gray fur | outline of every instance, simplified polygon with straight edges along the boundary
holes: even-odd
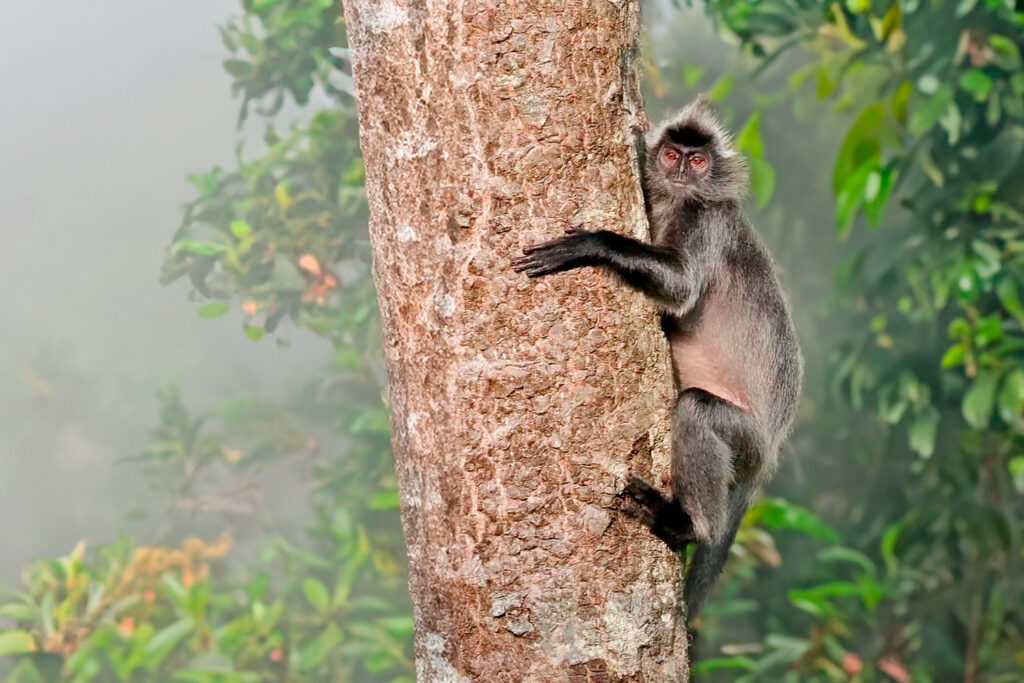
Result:
[[[654,128],[646,139],[644,187],[652,238],[648,244],[608,231],[574,231],[562,238],[526,248],[512,266],[534,278],[583,266],[600,266],[620,277],[625,283],[647,294],[662,310],[663,327],[670,345],[678,397],[673,411],[672,500],[665,499],[651,485],[633,479],[625,493],[639,506],[638,513],[674,549],[687,542],[699,543],[687,575],[685,595],[689,616],[694,617],[720,572],[752,494],[771,477],[778,463],[780,446],[793,427],[804,369],[789,308],[768,252],[742,213],[740,203],[748,188],[747,164],[733,147],[730,136],[703,97]],[[658,157],[667,145],[683,159],[678,166],[662,165]],[[694,169],[693,155],[706,157],[708,166]]]

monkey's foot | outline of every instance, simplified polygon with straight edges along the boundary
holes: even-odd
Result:
[[[652,486],[637,478],[631,477],[625,489],[618,495],[623,504],[619,508],[627,514],[641,521],[674,552],[681,552],[689,544],[695,541],[692,530],[692,524],[689,516],[676,501],[668,499]]]

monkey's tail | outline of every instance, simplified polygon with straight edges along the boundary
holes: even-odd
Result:
[[[730,549],[748,506],[754,487],[749,483],[737,483],[730,492],[727,525],[723,533],[710,541],[698,544],[687,570],[684,591],[687,619],[691,620],[697,616],[701,607],[708,596],[728,557]]]

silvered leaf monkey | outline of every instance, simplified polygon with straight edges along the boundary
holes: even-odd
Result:
[[[672,417],[671,499],[635,478],[624,493],[639,505],[640,515],[675,551],[697,542],[683,592],[689,617],[695,616],[722,568],[753,493],[770,478],[776,466],[781,445],[791,430],[798,404],[803,368],[792,317],[768,252],[742,213],[740,204],[748,184],[747,165],[707,101],[701,97],[656,127],[647,135],[643,185],[651,233],[649,244],[612,232],[574,229],[561,238],[528,247],[512,266],[532,278],[586,266],[598,266],[618,276],[627,285],[644,293],[658,306],[669,345],[677,391]]]

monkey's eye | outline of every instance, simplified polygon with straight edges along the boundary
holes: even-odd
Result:
[[[705,167],[707,163],[707,159],[704,155],[700,154],[695,154],[690,157],[689,162],[695,169],[701,170]]]
[[[675,150],[667,147],[662,149],[661,155],[663,162],[667,165],[671,166],[676,164],[680,158],[680,154]]]

